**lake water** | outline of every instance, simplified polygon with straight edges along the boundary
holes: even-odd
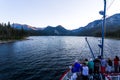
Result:
[[[28,37],[29,40],[25,40],[13,42],[12,43],[0,44],[0,80],[59,80],[60,76],[67,70],[68,66],[72,64],[73,63],[75,59],[81,59],[88,58],[92,57],[86,42],[85,41],[84,37],[80,37],[64,36],[41,36],[43,37],[38,36],[34,36],[32,37]],[[105,43],[104,56],[107,57],[105,56],[109,57],[114,58],[114,56],[120,54],[120,40],[109,39],[105,39]],[[95,53],[95,56],[99,55],[100,50],[98,46],[98,45],[100,38],[90,37],[89,36],[88,41],[89,41],[94,53]]]

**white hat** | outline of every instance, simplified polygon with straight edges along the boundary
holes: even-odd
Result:
[[[78,62],[78,60],[75,60],[75,62]]]
[[[93,61],[92,57],[91,59],[90,57],[90,61]]]

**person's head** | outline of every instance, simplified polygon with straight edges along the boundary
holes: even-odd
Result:
[[[86,66],[86,63],[84,61],[83,66]]]
[[[85,59],[85,61],[88,61],[88,59]]]
[[[118,59],[120,57],[116,56],[114,57]]]
[[[98,59],[102,59],[102,58],[99,54]]]

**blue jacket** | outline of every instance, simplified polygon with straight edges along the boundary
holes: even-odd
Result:
[[[76,62],[73,67],[72,69],[72,73],[78,72],[82,71],[82,66],[78,63]]]

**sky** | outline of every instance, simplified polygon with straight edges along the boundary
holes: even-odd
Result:
[[[9,20],[11,23],[15,23],[26,24],[30,25],[34,27],[45,27],[49,25],[50,26],[54,26],[54,27],[58,25],[62,25],[64,28],[69,29],[76,29],[80,27],[86,26],[89,23],[95,20],[103,18],[101,17],[103,16],[99,15],[99,11],[103,10],[103,0],[0,0],[0,23],[2,22],[7,23]],[[117,13],[120,13],[120,0],[107,0],[107,16],[110,16]],[[112,2],[112,6],[111,4]]]

